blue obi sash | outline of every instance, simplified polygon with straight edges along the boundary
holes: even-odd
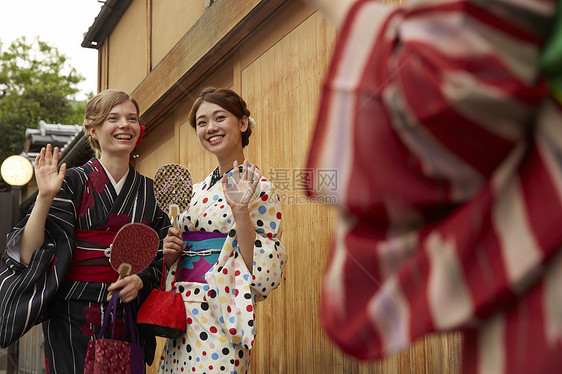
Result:
[[[187,231],[182,233],[182,238],[184,241],[185,249],[182,254],[181,261],[179,266],[177,282],[187,282],[206,283],[204,276],[217,261],[227,236],[227,234],[213,232],[197,231]]]

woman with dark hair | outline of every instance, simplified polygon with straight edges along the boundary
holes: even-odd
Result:
[[[179,217],[180,230],[171,227],[163,245],[164,258],[169,269],[168,287],[177,274],[176,288],[183,296],[188,316],[186,334],[176,339],[169,339],[162,354],[160,373],[175,373],[184,370],[191,373],[246,373],[250,363],[250,350],[254,343],[254,303],[263,299],[280,284],[286,260],[285,248],[280,244],[281,230],[280,201],[273,184],[261,175],[255,165],[249,166],[242,149],[248,144],[254,122],[244,100],[232,90],[208,88],[202,92],[191,109],[189,119],[203,148],[217,156],[218,167],[204,180],[194,186],[194,193],[188,211]]]
[[[143,272],[127,276],[118,281],[119,274],[109,264],[108,249],[118,230],[129,222],[143,222],[155,229],[161,238],[165,237],[169,223],[167,216],[157,207],[153,191],[153,181],[139,174],[129,163],[131,152],[141,141],[144,128],[139,121],[139,108],[135,100],[126,93],[116,90],[104,90],[87,102],[85,112],[84,131],[97,155],[84,165],[67,170],[64,163],[57,172],[59,149],[51,150],[51,144],[42,149],[35,161],[35,172],[38,188],[37,199],[31,211],[8,235],[8,266],[21,270],[29,266],[42,276],[31,286],[39,290],[28,297],[24,295],[17,306],[24,306],[28,313],[17,313],[5,304],[0,307],[1,314],[13,316],[13,325],[24,325],[23,332],[43,319],[46,366],[47,373],[83,373],[88,342],[99,330],[102,314],[110,291],[120,290],[119,297],[125,303],[136,299],[141,289],[149,290],[160,280],[161,266],[155,262]]]

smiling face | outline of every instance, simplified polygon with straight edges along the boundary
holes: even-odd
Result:
[[[248,118],[245,116],[239,119],[233,114],[216,104],[208,102],[202,102],[197,111],[195,116],[196,120],[196,133],[201,144],[205,149],[219,157],[227,157],[238,152],[242,149],[242,134],[248,127]]]
[[[91,128],[90,132],[93,138],[98,141],[101,149],[102,157],[113,155],[117,156],[128,155],[134,148],[140,133],[140,128],[136,106],[130,101],[124,101],[111,109],[102,124]]]

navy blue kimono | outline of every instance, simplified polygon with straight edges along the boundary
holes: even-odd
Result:
[[[43,321],[45,344],[46,367],[48,373],[82,373],[88,342],[98,332],[110,283],[117,280],[118,275],[110,266],[107,249],[117,231],[127,223],[138,222],[147,224],[156,230],[160,238],[160,248],[155,259],[149,267],[138,274],[144,283],[141,294],[149,292],[152,287],[160,283],[162,263],[161,243],[167,232],[169,221],[167,215],[158,208],[154,195],[152,180],[140,174],[131,167],[121,191],[118,195],[99,160],[93,158],[83,166],[69,169],[66,173],[61,189],[52,203],[45,226],[45,240],[41,248],[34,253],[28,267],[6,255],[0,267],[0,340],[3,345],[18,338],[35,324]],[[19,242],[29,214],[8,234],[8,247],[19,248]]]

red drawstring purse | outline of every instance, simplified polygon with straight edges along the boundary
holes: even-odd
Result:
[[[175,284],[178,276],[179,269],[179,265],[181,261],[181,256],[178,260],[174,279],[171,291],[165,291],[165,261],[163,261],[163,267],[161,283],[161,289],[153,289],[141,306],[137,314],[137,324],[140,331],[145,334],[159,336],[169,338],[177,338],[186,331],[187,319],[185,305],[181,294],[174,292],[176,288]]]

